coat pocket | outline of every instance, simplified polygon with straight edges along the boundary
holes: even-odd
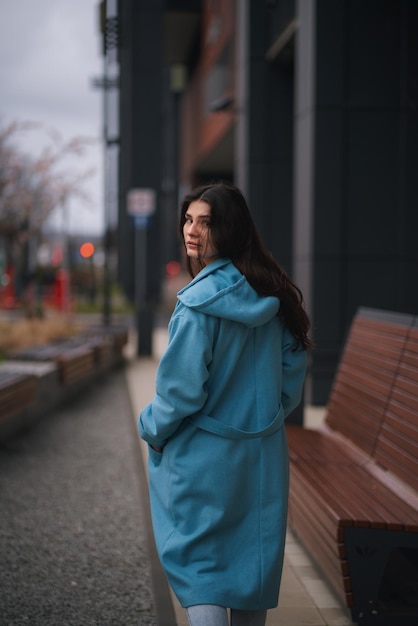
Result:
[[[163,453],[157,451],[148,444],[148,455],[149,463],[156,467],[160,465]]]

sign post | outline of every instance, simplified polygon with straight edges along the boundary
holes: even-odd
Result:
[[[135,303],[137,338],[137,355],[152,355],[153,312],[151,304],[148,299],[147,278],[148,274],[147,251],[147,232],[149,228],[152,216],[155,212],[156,206],[156,194],[154,189],[148,188],[136,188],[130,190],[127,195],[127,211],[133,218],[135,230]]]

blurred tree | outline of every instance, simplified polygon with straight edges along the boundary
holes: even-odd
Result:
[[[20,151],[15,144],[18,133],[39,126],[29,122],[13,122],[4,127],[0,126],[0,222],[17,226],[23,221],[29,221],[33,229],[39,229],[54,210],[72,197],[76,197],[85,202],[91,201],[83,187],[84,182],[92,175],[93,171],[72,172],[62,169],[63,160],[69,156],[82,157],[93,140],[80,137],[74,138],[65,143],[57,131],[47,132],[52,143],[43,149],[39,157],[35,158]]]
[[[93,174],[93,170],[73,171],[69,169],[67,157],[83,157],[92,140],[78,136],[65,142],[58,132],[45,129],[45,133],[48,138],[48,144],[36,158],[21,151],[17,146],[18,135],[41,126],[35,123],[14,121],[5,126],[0,124],[0,232],[6,243],[6,258],[14,267],[16,295],[21,296],[29,284],[35,280],[36,251],[39,243],[43,225],[55,209],[62,208],[65,217],[67,204],[70,199],[76,198],[85,203],[92,201],[84,188],[84,183]]]

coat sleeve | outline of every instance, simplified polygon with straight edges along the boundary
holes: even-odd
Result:
[[[306,351],[297,346],[295,339],[288,329],[286,328],[284,332],[282,348],[282,405],[286,416],[290,414],[299,404],[302,398],[302,394],[306,371],[307,361]]]
[[[140,414],[138,421],[138,428],[141,438],[153,446],[162,448],[178,428],[185,418],[200,410],[205,403],[207,396],[206,385],[208,378],[208,368],[212,358],[212,348],[206,330],[202,314],[186,309],[184,314],[177,314],[170,323],[169,332],[169,343],[158,367],[156,379],[156,392],[152,402],[145,407]]]

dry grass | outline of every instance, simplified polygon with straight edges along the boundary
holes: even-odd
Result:
[[[10,320],[0,320],[0,355],[30,346],[43,344],[61,338],[69,337],[80,331],[81,327],[73,320],[67,316],[61,315],[57,315],[41,319],[28,319],[22,318]]]

